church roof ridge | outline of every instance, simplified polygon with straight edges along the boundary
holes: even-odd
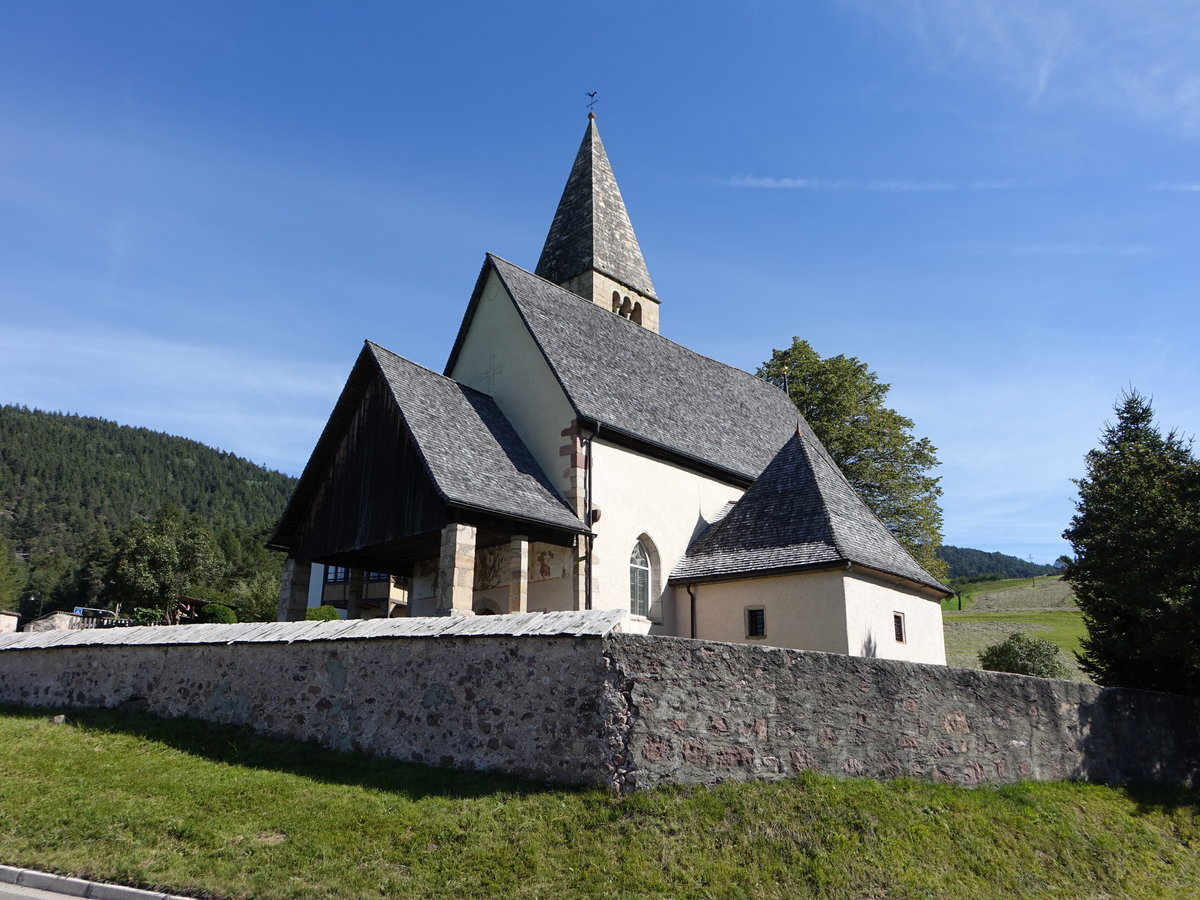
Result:
[[[534,271],[559,285],[593,269],[626,285],[644,296],[658,300],[621,193],[597,127],[594,114],[589,113],[588,123]]]
[[[489,266],[495,270],[579,418],[608,429],[748,482],[758,476],[795,428],[801,414],[778,388],[746,371],[698,353],[597,306],[546,279],[489,253],[446,371],[452,371]],[[597,377],[602,368],[615,377]]]
[[[562,292],[562,299],[578,303],[586,307],[594,307],[617,321],[626,323],[623,327],[636,328],[673,347],[727,370],[732,374],[749,377],[765,384],[770,384],[746,370],[690,348],[659,332],[646,329],[629,320],[613,314],[596,304],[549,279],[494,253],[485,251],[485,256],[503,265],[519,271],[525,276],[538,279],[550,287]]]

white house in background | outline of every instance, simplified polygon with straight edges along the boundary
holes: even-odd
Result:
[[[279,618],[302,618],[309,600],[311,563],[345,571],[337,601],[351,617],[503,614],[510,612],[621,608],[650,633],[945,663],[940,604],[949,591],[916,563],[858,497],[783,392],[763,380],[684,348],[658,334],[660,304],[592,116],[534,272],[487,254],[443,374],[434,373],[371,342],[366,343],[269,545],[288,552]],[[375,572],[381,597],[370,597],[371,576]]]

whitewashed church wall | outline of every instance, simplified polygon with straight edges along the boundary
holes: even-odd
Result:
[[[845,606],[845,570],[838,569],[724,582],[703,583],[692,586],[697,600],[697,639],[786,647],[797,649],[844,653],[854,652],[848,643]],[[752,608],[764,610],[765,637],[747,637],[746,611]],[[689,599],[685,589],[677,592],[681,605]],[[680,618],[683,628],[689,627],[685,610]]]
[[[544,471],[564,495],[569,496],[571,485],[564,474],[565,462],[559,451],[564,442],[562,432],[572,424],[573,412],[557,381],[523,323],[511,299],[496,274],[492,271],[487,280],[454,368],[449,374],[454,380],[492,396]]]
[[[679,616],[665,579],[693,538],[711,522],[727,502],[739,499],[744,491],[678,466],[598,440],[592,443],[592,504],[602,512],[594,526],[593,567],[593,609],[630,609],[630,555],[637,540],[644,535],[653,543],[651,582],[651,607],[652,633],[683,635],[688,624],[686,616]]]
[[[567,611],[573,609],[573,549],[539,542],[530,542],[527,563],[528,579],[526,611],[531,612]],[[475,587],[473,594],[473,607],[477,613],[486,607],[497,613],[512,612],[509,608],[509,587],[511,579],[511,562],[509,545],[504,545],[478,551],[476,556]]]
[[[531,612],[549,612],[570,610],[574,608],[573,579],[575,549],[542,543],[531,543],[529,557],[529,582],[527,598],[527,610]]]
[[[857,573],[846,575],[846,614],[851,654],[926,663],[946,664],[943,623],[940,604],[921,595]],[[895,638],[894,617],[897,613],[903,616],[904,643]]]

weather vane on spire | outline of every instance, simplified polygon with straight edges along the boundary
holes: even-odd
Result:
[[[598,92],[585,92],[590,99],[590,101],[587,105],[590,114],[594,114],[594,107],[596,103],[596,97]]]

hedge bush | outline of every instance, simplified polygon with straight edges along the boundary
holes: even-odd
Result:
[[[237,622],[237,616],[233,609],[222,604],[214,603],[208,603],[199,610],[199,620],[204,623],[233,624]]]
[[[1002,642],[989,646],[979,654],[980,663],[985,670],[1020,674],[1046,678],[1069,679],[1070,673],[1058,647],[1050,641],[1015,631]]]
[[[311,607],[306,610],[306,620],[315,621],[330,621],[340,619],[340,614],[338,609],[333,606],[324,604],[317,607]]]

